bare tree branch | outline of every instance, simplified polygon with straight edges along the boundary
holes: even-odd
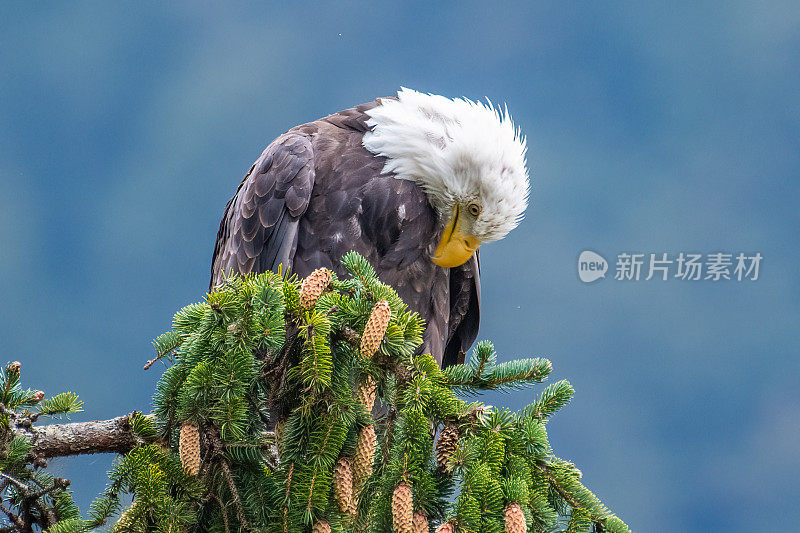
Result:
[[[136,435],[131,427],[130,414],[108,420],[34,426],[21,431],[29,437],[34,445],[33,454],[44,459],[55,457],[100,453],[111,453],[124,454],[143,442],[141,438]]]

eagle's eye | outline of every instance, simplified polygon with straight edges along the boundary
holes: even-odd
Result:
[[[482,209],[480,205],[474,202],[468,205],[467,208],[470,214],[474,217],[478,217],[481,213]]]

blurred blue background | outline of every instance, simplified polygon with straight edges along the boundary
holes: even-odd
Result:
[[[50,394],[73,389],[87,404],[76,420],[101,419],[148,407],[160,369],[141,371],[151,353],[150,340],[169,327],[173,311],[204,296],[213,245],[225,203],[263,147],[285,129],[407,86],[427,92],[506,102],[528,139],[533,196],[526,220],[506,240],[483,248],[484,312],[480,338],[493,339],[503,359],[540,354],[553,359],[555,379],[569,378],[577,396],[549,425],[554,449],[580,466],[587,484],[636,531],[789,531],[800,492],[800,359],[798,355],[800,231],[800,4],[793,2],[617,5],[518,2],[494,6],[477,1],[444,3],[237,4],[220,8],[201,3],[65,3],[46,7],[5,3],[0,10],[0,332],[3,360],[22,360],[24,382]],[[597,250],[613,263],[617,252],[760,252],[764,257],[758,282],[615,281],[612,276],[587,286],[578,280],[575,262],[582,249]],[[82,510],[104,486],[110,455],[52,461],[55,470],[70,478]],[[489,396],[488,403],[520,407],[536,392]]]

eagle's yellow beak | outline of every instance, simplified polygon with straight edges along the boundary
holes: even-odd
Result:
[[[431,260],[436,264],[443,267],[456,267],[461,265],[468,261],[481,244],[480,240],[473,236],[462,233],[459,227],[460,217],[460,206],[456,205],[453,215],[449,221],[443,232],[442,237]]]

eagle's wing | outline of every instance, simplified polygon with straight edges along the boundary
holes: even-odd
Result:
[[[289,133],[279,137],[268,146],[250,170],[240,185],[235,196],[229,201],[219,229],[212,264],[211,288],[221,283],[226,273],[232,271],[238,273],[263,272],[275,269],[281,263],[286,270],[291,268],[297,244],[299,219],[307,209],[315,179],[312,145],[306,135]]]
[[[465,353],[474,342],[477,337],[480,318],[480,267],[479,254],[477,250],[472,258],[462,266],[450,269],[450,323],[448,339],[442,362],[442,367],[463,363],[465,359]]]

